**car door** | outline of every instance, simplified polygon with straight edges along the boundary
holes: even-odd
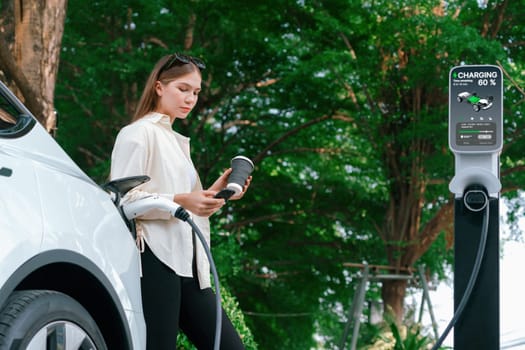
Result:
[[[38,250],[42,240],[42,223],[41,202],[39,198],[35,173],[32,161],[26,158],[25,145],[30,141],[32,129],[36,122],[14,103],[6,91],[5,86],[1,85],[0,90],[0,236],[2,249],[0,249],[0,284],[17,268],[19,264],[35,254]]]

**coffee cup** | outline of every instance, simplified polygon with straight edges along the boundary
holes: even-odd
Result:
[[[227,188],[234,191],[236,195],[242,192],[247,179],[250,175],[254,168],[253,162],[248,158],[244,156],[237,156],[231,159],[231,165],[232,171],[230,174],[228,180]]]

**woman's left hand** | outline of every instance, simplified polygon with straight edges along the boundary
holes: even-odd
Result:
[[[231,172],[232,172],[232,168],[227,168],[224,172],[214,183],[209,189],[212,190],[217,191],[217,192],[227,187],[228,182],[228,178]],[[230,200],[237,200],[242,198],[250,185],[252,180],[252,176],[249,176],[244,184],[242,192],[231,197],[230,196]]]
[[[246,192],[251,183],[252,179],[252,176],[249,176],[246,181],[241,192],[232,196],[229,200],[237,200],[242,198]]]

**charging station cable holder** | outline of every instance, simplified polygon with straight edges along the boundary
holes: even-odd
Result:
[[[454,193],[456,198],[463,197],[466,188],[473,185],[478,185],[483,186],[487,191],[490,198],[498,198],[502,186],[499,177],[499,154],[467,154],[455,153],[455,175],[449,184],[449,190]]]

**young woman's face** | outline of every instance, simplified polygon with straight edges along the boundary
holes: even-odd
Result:
[[[198,71],[194,71],[173,80],[166,84],[157,81],[155,86],[156,92],[159,97],[157,105],[156,112],[168,115],[172,122],[177,118],[182,119],[186,118],[196,104],[198,99],[198,95],[201,90],[201,76]]]

